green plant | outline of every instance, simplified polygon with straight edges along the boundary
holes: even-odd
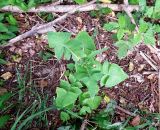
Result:
[[[157,24],[151,21],[148,21],[144,20],[148,17],[152,17],[153,16],[154,18],[158,17],[157,15],[160,7],[159,0],[156,1],[155,6],[153,9],[155,11],[150,11],[150,8],[146,6],[146,5],[145,1],[141,0],[140,3],[142,13],[139,17],[139,12],[138,12],[133,15],[135,19],[137,25],[139,25],[138,28],[138,30],[136,30],[136,25],[132,24],[130,18],[125,14],[118,14],[118,21],[116,22],[111,22],[104,24],[104,26],[103,28],[108,31],[113,31],[117,33],[113,34],[117,41],[116,40],[115,46],[118,47],[118,56],[120,59],[125,57],[127,54],[128,50],[132,50],[137,44],[144,42],[144,44],[149,45],[147,44],[154,45],[155,45],[155,35],[156,33],[160,33],[160,25]],[[156,12],[155,14],[153,13]]]
[[[53,1],[51,0],[26,0],[28,1],[24,0],[2,0],[0,4],[0,8],[8,5],[18,6],[19,8],[25,11],[26,11],[32,7],[34,7],[40,4],[42,4],[47,3]]]
[[[8,40],[14,37],[15,37],[18,32],[18,24],[16,20],[13,16],[12,14],[8,13],[0,13],[0,35],[1,33],[0,38],[0,44],[2,44],[6,43],[6,40]],[[1,58],[1,62],[3,62],[2,60]]]
[[[89,114],[93,112],[93,110],[96,110],[100,104],[102,98],[101,97],[98,93],[99,93],[99,81],[101,86],[101,87],[105,86],[110,88],[125,80],[128,77],[126,73],[116,64],[112,64],[107,61],[102,64],[98,61],[95,60],[97,54],[107,50],[107,48],[105,48],[101,50],[96,50],[96,48],[94,42],[87,32],[80,32],[75,38],[71,38],[71,34],[66,32],[49,32],[48,35],[49,47],[54,48],[55,55],[59,61],[62,57],[68,60],[73,60],[74,62],[67,65],[69,73],[67,76],[68,80],[61,80],[60,85],[56,90],[57,95],[56,100],[56,106],[62,111],[60,115],[61,119],[65,121],[75,117],[71,114],[71,115],[66,111],[72,111],[77,115],[84,115]]]
[[[12,94],[7,92],[2,95],[0,95],[0,116],[1,114],[0,119],[0,128],[3,128],[7,122],[10,118],[10,115],[1,113],[4,112],[8,109],[8,106],[10,105],[6,105],[7,101],[11,98]]]
[[[28,81],[32,75],[31,76],[31,72],[30,68],[32,68],[32,65],[28,63],[26,64],[24,75],[22,75],[20,70],[16,69],[17,77],[17,83],[18,81],[17,88],[17,93],[15,93],[14,97],[16,97],[14,106],[15,108],[16,119],[15,119],[13,124],[11,124],[11,130],[14,130],[29,129],[34,120],[36,120],[35,125],[41,127],[39,126],[43,125],[43,128],[48,126],[47,112],[55,109],[55,105],[53,104],[47,105],[49,104],[47,104],[49,100],[53,101],[53,99],[48,99],[48,95],[40,94],[37,90],[38,88],[34,82],[30,81]],[[28,94],[29,92],[30,97],[32,97],[27,103],[27,104],[24,102],[26,97]],[[18,97],[20,98],[17,98]]]

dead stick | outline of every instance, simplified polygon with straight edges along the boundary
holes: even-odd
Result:
[[[79,9],[76,11],[82,12],[86,11],[99,10],[101,8],[107,7],[113,10],[114,11],[123,11],[123,9],[125,5],[123,4],[91,4],[86,6],[81,6],[82,7],[78,8],[79,6],[80,5],[52,5],[44,6],[40,6],[36,8],[32,8],[27,11],[26,12],[35,12],[35,13],[40,12],[50,12],[54,13],[52,12],[58,13],[58,12],[62,13],[69,12],[75,9],[76,8],[77,8]],[[0,9],[0,11],[16,12],[19,13],[25,12],[25,11],[24,11],[20,9],[16,6],[6,6]],[[128,10],[131,12],[135,10],[139,10],[139,6],[137,5],[128,5]]]
[[[137,115],[134,113],[132,113],[127,110],[124,109],[119,106],[116,106],[116,110],[117,109],[123,112],[124,112],[124,113],[134,117]]]
[[[87,119],[85,119],[82,124],[80,128],[80,130],[85,130],[87,123]]]
[[[140,50],[140,54],[148,63],[154,70],[158,71],[158,68],[150,61],[152,60],[149,60],[145,54],[141,51]]]

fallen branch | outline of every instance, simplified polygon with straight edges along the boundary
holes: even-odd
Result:
[[[158,68],[153,64],[151,60],[150,61],[148,57],[147,59],[147,56],[141,51],[140,50],[140,54],[148,63],[155,71],[158,71]]]
[[[124,113],[134,117],[136,116],[136,114],[124,109],[121,107],[116,105],[116,109],[120,110],[121,112],[125,112]]]
[[[11,46],[15,43],[23,39],[33,35],[35,34],[40,30],[42,30],[46,28],[51,27],[58,22],[63,20],[65,19],[70,15],[76,12],[79,8],[84,7],[85,7],[92,4],[96,2],[96,0],[94,0],[84,5],[78,6],[72,10],[67,13],[66,13],[60,17],[59,17],[53,21],[39,26],[37,27],[32,28],[30,31],[26,32],[25,33],[18,36],[10,40],[8,44],[0,46],[2,49],[2,47]]]
[[[79,8],[75,11],[83,12],[86,11],[99,10],[101,8],[107,7],[113,10],[114,11],[123,11],[123,8],[126,6],[123,4],[92,4],[85,6],[81,5],[83,6],[75,5],[52,5],[44,6],[40,6],[36,8],[32,8],[27,11],[28,12],[36,12],[34,13],[41,12],[50,12],[54,13],[52,12],[59,13],[57,12],[63,13],[72,11],[76,8]],[[4,11],[15,12],[20,13],[24,12],[24,11],[15,6],[6,6],[2,8],[1,7],[0,11]],[[139,6],[137,5],[128,5],[127,9],[131,12],[133,12],[135,10],[139,10]]]

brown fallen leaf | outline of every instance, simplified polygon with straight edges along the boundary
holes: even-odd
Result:
[[[130,72],[134,70],[134,64],[131,62],[129,62],[129,70]]]
[[[12,56],[13,61],[19,63],[21,61],[22,57],[18,55],[14,56]]]
[[[39,81],[39,85],[42,89],[43,88],[48,86],[48,82],[45,80],[43,79]]]
[[[143,70],[145,66],[145,64],[141,64],[138,69],[139,72]]]
[[[134,126],[138,126],[140,123],[140,116],[138,115],[134,118],[133,119],[131,122],[131,125]]]
[[[150,74],[147,78],[150,80],[154,80],[156,76],[155,74]]]
[[[1,77],[5,80],[7,80],[12,77],[12,74],[9,72],[7,72],[1,75]]]

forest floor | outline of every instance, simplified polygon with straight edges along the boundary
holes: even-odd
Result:
[[[118,108],[116,109],[116,113],[114,117],[116,121],[123,121],[127,119],[131,114],[138,110],[143,111],[147,113],[154,113],[158,112],[158,75],[156,72],[140,54],[140,51],[147,55],[149,59],[156,63],[158,62],[155,57],[144,45],[140,45],[136,51],[134,50],[128,54],[126,58],[119,60],[116,53],[117,49],[114,45],[112,34],[103,30],[102,23],[109,21],[114,21],[115,17],[109,16],[105,16],[98,18],[92,18],[89,13],[78,13],[70,16],[65,20],[59,23],[54,27],[56,31],[66,31],[70,32],[74,35],[83,30],[94,36],[95,41],[97,49],[105,47],[109,49],[102,54],[98,55],[97,58],[103,62],[107,60],[113,63],[120,65],[123,69],[129,76],[129,78],[120,84],[111,89],[107,88],[102,88],[105,95],[111,99],[116,101]],[[3,86],[5,87],[0,87],[0,94],[1,94],[7,91],[10,92],[16,92],[18,87],[23,88],[21,92],[23,96],[22,98],[19,94],[14,97],[12,102],[16,102],[20,97],[23,104],[18,103],[10,110],[9,114],[13,117],[8,124],[8,126],[13,123],[14,119],[16,116],[15,112],[15,108],[20,107],[22,111],[26,109],[28,105],[39,99],[39,95],[44,102],[43,107],[50,105],[55,95],[55,91],[57,86],[59,86],[59,81],[64,78],[64,73],[66,69],[66,61],[62,59],[59,61],[55,58],[52,50],[48,48],[46,37],[46,34],[29,37],[19,42],[15,46],[7,47],[2,50],[6,60],[10,62],[6,65],[0,65],[0,75],[1,79],[5,79]],[[39,23],[44,23],[45,21],[35,14],[30,13],[28,14],[23,14],[16,16],[19,23],[20,33],[22,33]],[[48,121],[50,125],[56,127],[60,126],[61,122],[59,118],[59,113],[56,111],[51,111],[47,116]],[[134,126],[133,120],[137,120],[134,118],[129,122]],[[34,120],[32,123],[33,124],[32,128],[36,127]],[[17,76],[19,78],[17,81]]]

